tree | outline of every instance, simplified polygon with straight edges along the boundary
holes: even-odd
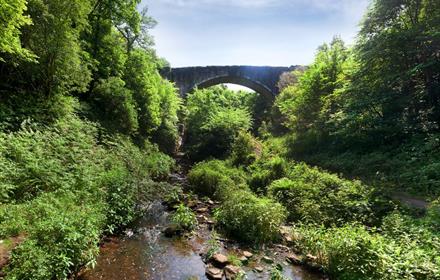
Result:
[[[21,59],[30,60],[34,58],[33,54],[28,50],[22,47],[20,37],[21,33],[20,28],[27,25],[29,25],[33,22],[29,16],[23,15],[27,8],[25,0],[7,1],[9,0],[0,0],[0,12],[2,23],[0,26],[0,62],[5,62],[5,53]]]
[[[319,47],[315,60],[306,71],[302,73],[298,72],[296,74],[299,78],[298,83],[293,86],[287,86],[277,99],[276,103],[286,120],[286,126],[298,133],[304,133],[311,130],[318,130],[325,121],[320,116],[321,110],[325,104],[325,99],[341,86],[340,75],[342,73],[343,65],[348,57],[349,52],[340,38],[335,37],[329,45],[325,44]]]
[[[360,70],[355,77],[353,88],[353,93],[360,102],[369,105],[362,108],[351,108],[359,114],[368,114],[376,117],[372,119],[371,128],[376,131],[384,131],[388,138],[398,139],[402,134],[423,132],[439,130],[440,106],[440,2],[433,0],[400,0],[390,1],[376,0],[372,4],[363,23],[356,49],[356,53],[360,64]]]
[[[73,92],[84,92],[87,88],[88,84],[91,80],[89,59],[88,54],[83,51],[80,38],[80,34],[84,31],[88,24],[87,17],[91,9],[91,4],[89,1],[77,0],[68,1],[62,0],[29,0],[28,9],[28,13],[34,24],[22,28],[22,33],[21,40],[24,46],[35,54],[38,58],[38,63],[28,63],[13,74],[19,77],[24,73],[25,75],[23,82],[35,91],[35,89],[47,96],[52,96],[56,94],[67,94]]]
[[[246,131],[251,128],[252,122],[250,111],[252,109],[249,102],[249,96],[253,95],[252,93],[240,92],[235,92],[227,89],[221,86],[206,88],[208,89],[197,90],[187,97],[187,108],[188,112],[187,121],[186,144],[191,158],[195,160],[200,160],[212,156],[220,158],[227,156],[230,151],[235,138],[237,137],[240,131]]]

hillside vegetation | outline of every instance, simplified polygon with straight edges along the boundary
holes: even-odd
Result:
[[[142,205],[156,198],[173,199],[173,189],[165,181],[176,165],[172,157],[179,139],[178,126],[186,127],[183,150],[187,160],[193,163],[188,175],[190,191],[219,202],[214,214],[216,229],[242,243],[254,246],[281,241],[281,227],[291,239],[288,246],[333,279],[440,279],[440,2],[436,0],[373,0],[364,18],[355,44],[349,47],[338,37],[318,48],[313,63],[296,72],[283,75],[281,92],[271,104],[256,93],[234,92],[221,85],[193,91],[183,102],[173,84],[160,76],[159,70],[169,63],[156,55],[149,31],[157,23],[146,12],[136,10],[140,0],[13,0],[0,0],[0,210],[0,239],[9,244],[20,238],[7,265],[1,269],[5,279],[68,279],[85,266],[93,266],[99,251],[98,244],[103,236],[120,232],[142,215]],[[196,216],[189,207],[180,204],[170,218],[183,229],[191,232],[197,225]],[[393,199],[396,194],[421,197],[427,204],[426,209],[417,209]]]

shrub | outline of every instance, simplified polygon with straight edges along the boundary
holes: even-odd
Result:
[[[188,207],[182,204],[180,204],[176,210],[171,216],[171,222],[177,226],[181,229],[186,231],[190,231],[194,229],[197,225],[198,224],[196,216],[192,210]]]
[[[0,133],[0,238],[6,238],[12,235],[25,234],[27,240],[14,250],[10,264],[6,269],[7,274],[6,279],[65,279],[84,265],[92,265],[98,251],[97,245],[103,232],[114,232],[130,223],[137,215],[136,204],[152,198],[154,193],[170,187],[166,184],[153,183],[150,178],[163,178],[173,166],[173,160],[158,151],[157,147],[146,142],[142,147],[135,146],[129,139],[122,137],[113,137],[112,141],[105,140],[98,145],[98,130],[94,124],[70,116],[59,120],[50,127],[46,127],[29,124],[24,125],[21,130],[13,133]]]
[[[250,113],[251,109],[246,98],[247,94],[237,93],[221,87],[214,87],[201,90],[197,90],[192,94],[188,96],[187,103],[188,114],[187,121],[187,136],[186,143],[189,156],[194,160],[203,160],[209,157],[224,158],[228,156],[231,150],[231,146],[240,131],[246,131],[250,129],[252,123]]]
[[[440,197],[438,198],[432,202],[428,208],[428,210],[425,223],[429,226],[435,231],[440,233]]]
[[[355,226],[347,225],[341,228],[326,229],[322,227],[306,226],[295,228],[294,234],[295,238],[295,244],[302,252],[311,254],[317,257],[317,262],[332,276],[337,277],[337,279],[384,279],[380,277],[385,271],[381,257],[384,255],[384,251],[387,243],[385,239],[378,235],[372,235],[361,226]]]
[[[289,280],[291,279],[283,275],[283,268],[281,265],[277,264],[272,267],[270,273],[270,280]]]
[[[279,236],[279,228],[285,221],[285,210],[283,206],[267,198],[259,198],[249,191],[240,190],[229,193],[228,198],[225,200],[217,214],[217,218],[220,223],[228,234],[244,242],[266,242],[276,240]]]
[[[324,172],[316,168],[312,168],[303,163],[299,164],[292,164],[288,172],[287,177],[273,182],[269,187],[270,196],[282,203],[289,210],[289,220],[294,221],[300,220],[309,223],[313,223],[329,225],[335,224],[340,225],[347,222],[354,221],[367,223],[371,223],[373,215],[372,210],[372,189],[362,184],[358,181],[352,181],[341,179],[336,175]]]
[[[293,231],[295,246],[297,250],[317,256],[317,261],[331,277],[338,279],[387,279],[391,280],[406,279],[437,279],[440,275],[440,260],[438,256],[438,247],[421,247],[417,240],[404,239],[400,240],[381,235],[374,231],[369,231],[365,227],[357,225],[346,225],[342,227],[326,229],[322,227],[308,226],[295,227]]]
[[[61,189],[88,189],[95,184],[99,174],[104,170],[103,164],[104,150],[96,144],[97,128],[91,123],[82,121],[74,117],[70,117],[56,122],[51,128],[35,128],[31,125],[24,125],[22,129],[13,133],[0,133],[0,196],[1,202],[16,202],[29,200],[44,192],[49,192]]]
[[[98,252],[97,244],[100,238],[105,220],[105,214],[103,201],[84,193],[80,196],[71,192],[59,191],[51,194],[43,194],[33,201],[15,208],[14,216],[25,216],[25,224],[18,226],[26,229],[26,240],[13,251],[12,258],[6,270],[7,275],[6,279],[65,279],[82,266],[92,264]],[[0,228],[9,227],[10,221],[3,221]]]
[[[107,231],[113,234],[115,230],[125,226],[135,218],[136,195],[135,190],[135,182],[131,179],[129,171],[123,166],[119,165],[115,165],[108,171],[104,175],[102,181],[102,185],[105,189],[107,194],[106,198],[107,206]]]
[[[138,128],[138,117],[135,103],[131,91],[125,87],[124,81],[118,77],[111,77],[105,80],[101,80],[93,90],[92,94],[93,98],[93,113],[109,131],[125,133],[126,135],[135,134]]]
[[[150,177],[157,180],[166,178],[174,167],[175,162],[171,157],[161,153],[156,145],[146,141],[141,141],[141,144],[135,146],[127,137],[112,137],[112,139],[105,142],[105,143],[118,158],[124,162],[131,174],[133,176],[138,180],[142,180],[143,178]]]
[[[251,174],[249,181],[249,185],[254,192],[264,194],[267,192],[267,188],[270,184],[272,182],[285,176],[286,176],[288,165],[287,161],[283,157],[275,156],[270,158],[262,158],[249,167],[249,171]]]
[[[237,166],[242,165],[247,166],[253,163],[261,154],[261,149],[262,149],[261,145],[250,133],[246,132],[240,132],[234,141],[232,146],[231,153],[231,160],[233,164]]]
[[[241,187],[246,182],[246,175],[242,170],[229,166],[228,162],[219,160],[212,160],[210,161],[200,162],[191,169],[188,175],[188,179],[191,186],[197,193],[222,200],[227,190]]]

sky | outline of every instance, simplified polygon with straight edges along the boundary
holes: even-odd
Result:
[[[158,21],[158,25],[151,31],[156,43],[155,47],[159,56],[163,57],[170,62],[172,67],[219,65],[242,65],[275,66],[306,65],[312,63],[317,47],[325,42],[329,42],[336,34],[349,44],[352,44],[359,29],[359,24],[368,6],[368,0],[143,0],[140,7],[148,6],[150,15]]]

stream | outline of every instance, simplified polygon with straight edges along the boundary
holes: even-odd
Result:
[[[209,279],[206,275],[206,266],[203,256],[209,248],[208,242],[212,237],[210,213],[198,213],[199,226],[192,234],[171,238],[165,237],[163,231],[170,224],[168,217],[171,212],[161,201],[153,201],[144,211],[145,215],[134,225],[132,229],[128,229],[123,236],[106,238],[101,246],[96,265],[93,269],[85,270],[77,277],[81,280],[96,280],[100,279],[113,280],[145,280],[149,279],[184,280]],[[276,245],[269,247],[262,247],[257,250],[247,247],[242,248],[239,243],[225,238],[216,236],[222,254],[226,255],[233,254],[239,256],[243,250],[251,251],[253,255],[242,268],[246,274],[246,279],[270,279],[270,271],[275,263],[282,267],[282,272],[288,279],[297,280],[310,280],[327,279],[323,276],[307,270],[301,266],[289,264],[286,260],[288,248],[282,245]],[[181,184],[187,178],[181,174],[173,174],[171,181],[175,184]],[[198,201],[199,205],[192,207],[197,211],[208,208],[205,202]],[[270,258],[270,262],[263,261],[262,257]]]

